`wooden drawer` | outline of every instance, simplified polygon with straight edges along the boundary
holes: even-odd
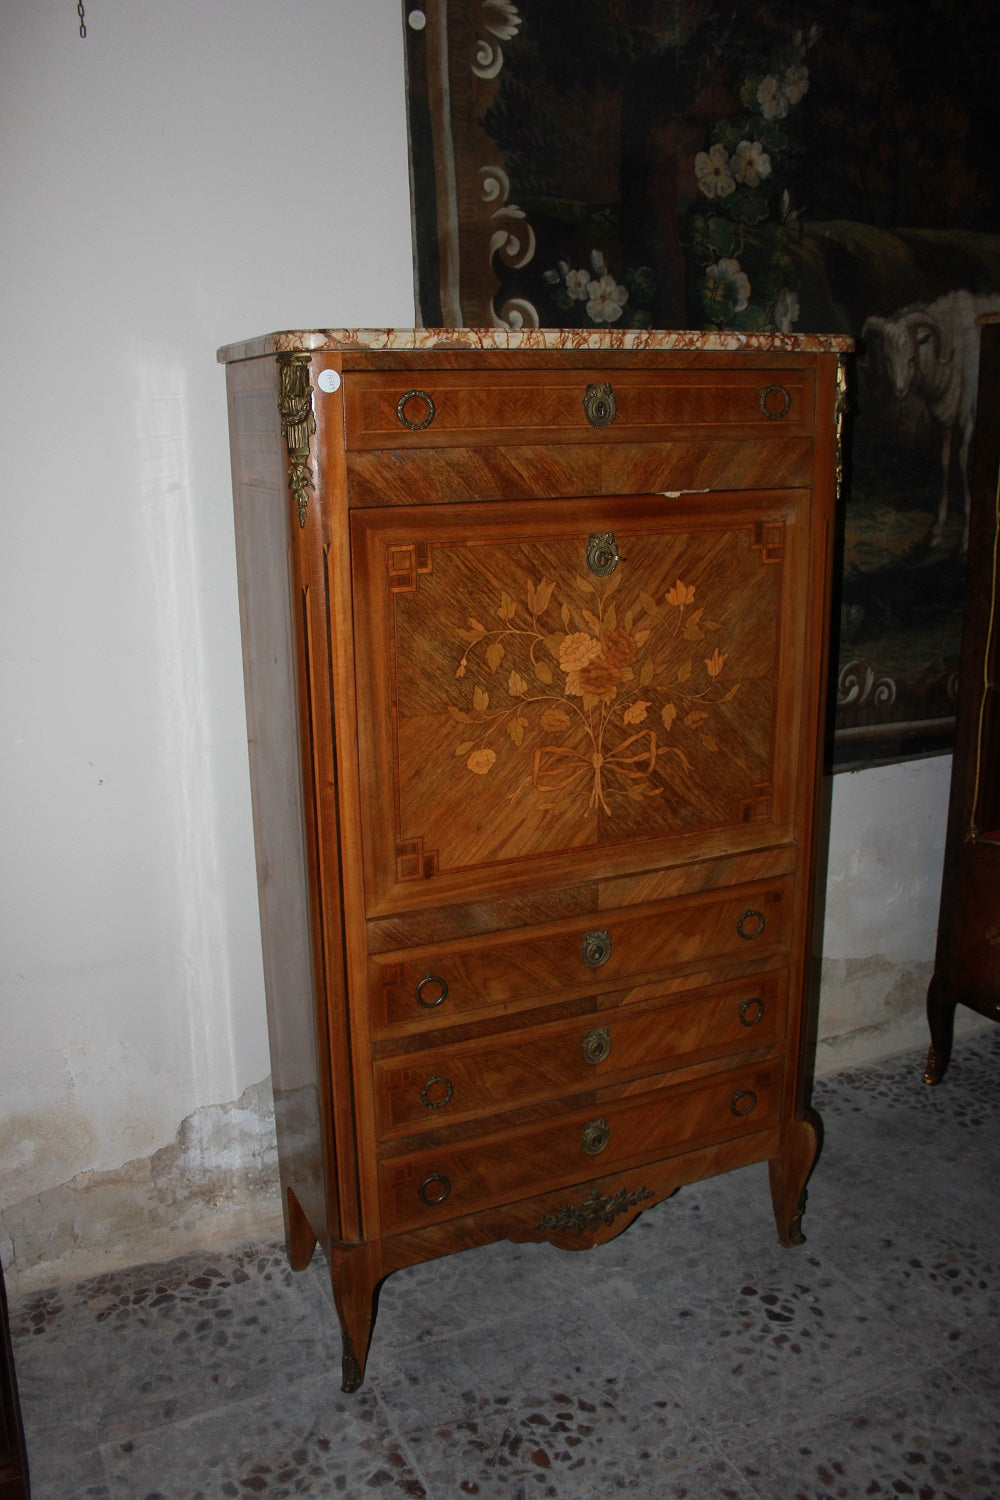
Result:
[[[640,1004],[615,1005],[615,996],[604,997],[609,1008],[540,1027],[522,1027],[504,1036],[466,1041],[376,1061],[374,1066],[377,1128],[381,1140],[522,1106],[576,1090],[593,1089],[632,1078],[647,1077],[708,1058],[774,1044],[784,1036],[788,978],[783,970],[771,972]]]
[[[370,961],[372,1018],[376,1034],[396,1029],[410,1031],[452,1024],[482,1012],[503,1011],[580,994],[607,992],[644,975],[651,977],[680,966],[737,957],[755,961],[787,947],[791,920],[791,879],[786,877],[661,904],[638,915],[620,912],[594,914],[584,922],[560,925],[541,934],[537,928],[451,946],[380,956]]]
[[[635,1165],[648,1163],[771,1127],[779,1120],[781,1059],[760,1063],[603,1101],[590,1110],[576,1110],[524,1128],[470,1142],[382,1159],[379,1170],[382,1233],[396,1232],[447,1219]]]
[[[420,371],[349,374],[344,382],[347,450],[524,444],[637,442],[702,434],[799,438],[812,432],[814,421],[814,373],[807,369],[750,369],[633,371],[583,368],[572,371]],[[598,424],[614,411],[607,425]]]

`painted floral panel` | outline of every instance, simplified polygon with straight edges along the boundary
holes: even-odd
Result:
[[[767,815],[771,787],[784,528],[780,521],[682,530],[632,529],[615,534],[620,560],[609,576],[594,576],[586,561],[590,532],[546,536],[506,535],[469,543],[459,537],[429,544],[403,586],[389,589],[395,680],[393,723],[398,845],[416,841],[438,874],[555,853],[720,829]]]

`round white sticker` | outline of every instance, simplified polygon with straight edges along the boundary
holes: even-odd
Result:
[[[320,372],[317,378],[317,382],[321,390],[327,393],[332,393],[338,390],[341,385],[341,375],[335,370],[331,369],[327,369]]]

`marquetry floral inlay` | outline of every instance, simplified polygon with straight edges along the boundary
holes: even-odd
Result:
[[[679,578],[658,597],[621,587],[622,573],[595,582],[578,574],[559,598],[554,582],[543,577],[528,585],[521,598],[501,589],[489,623],[470,615],[454,677],[467,685],[461,700],[448,706],[456,727],[455,752],[472,776],[487,777],[503,756],[523,755],[527,780],[545,797],[544,810],[580,797],[610,815],[617,796],[637,801],[662,796],[665,787],[654,773],[668,761],[685,776],[692,770],[691,754],[713,755],[720,747],[716,725],[718,708],[736,696],[741,682],[728,680],[723,623],[706,618],[695,584]]]

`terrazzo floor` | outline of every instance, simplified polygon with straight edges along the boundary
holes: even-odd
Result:
[[[764,1167],[684,1189],[604,1248],[576,1255],[544,1246],[497,1245],[398,1273],[384,1285],[366,1382],[354,1397],[339,1392],[339,1345],[321,1261],[293,1276],[278,1245],[267,1243],[109,1274],[14,1301],[10,1309],[35,1500],[239,1500],[243,1497],[417,1497],[421,1500],[604,1500],[619,1493],[659,1500],[858,1500],[862,1497],[999,1500],[1000,1490],[1000,1027],[959,1043],[945,1083],[934,1091],[920,1083],[923,1056],[911,1055],[818,1082],[814,1100],[824,1117],[827,1141],[811,1184],[804,1247],[784,1251],[775,1240]]]

